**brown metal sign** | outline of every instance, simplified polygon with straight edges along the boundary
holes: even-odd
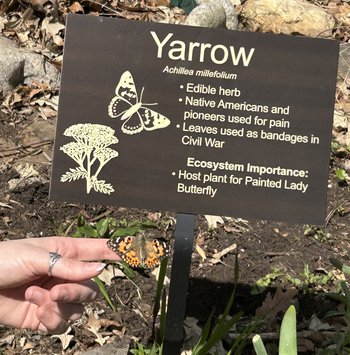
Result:
[[[318,224],[324,221],[338,48],[337,42],[329,40],[200,28],[74,15],[68,18],[50,197],[54,199],[75,202],[155,209],[191,213],[201,213]]]

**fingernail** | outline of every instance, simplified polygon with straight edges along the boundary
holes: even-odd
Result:
[[[85,264],[85,268],[90,271],[96,271],[100,272],[101,271],[105,268],[106,264],[104,263],[100,263],[90,262]]]

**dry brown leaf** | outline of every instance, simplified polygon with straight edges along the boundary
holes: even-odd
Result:
[[[109,286],[111,285],[111,280],[115,277],[120,277],[124,278],[126,277],[124,273],[118,268],[112,265],[108,265],[102,272],[98,277],[99,279]]]
[[[63,351],[67,349],[70,343],[74,337],[75,336],[68,334],[71,332],[72,328],[70,327],[69,326],[67,330],[64,334],[56,335],[52,335],[51,338],[58,338],[61,342]]]
[[[157,7],[159,6],[170,7],[170,0],[145,0],[145,3],[149,6]]]
[[[313,314],[310,321],[308,329],[315,331],[319,331],[326,330],[334,329],[335,328],[328,323],[322,322],[321,321],[317,316],[316,314]]]
[[[338,6],[338,8],[339,11],[335,16],[336,19],[341,22],[345,25],[349,26],[350,24],[350,5],[346,4],[345,4]]]
[[[64,24],[59,22],[55,22],[51,23],[51,19],[49,17],[45,17],[42,23],[42,30],[46,32],[46,34],[50,35],[50,37],[52,37],[59,34],[60,32],[61,31],[65,29],[65,25]]]
[[[267,322],[273,323],[276,319],[277,314],[280,312],[285,313],[289,306],[290,306],[291,302],[296,295],[298,291],[294,288],[290,288],[283,292],[281,286],[277,286],[275,293],[272,297],[269,292],[261,307],[256,309],[256,315],[264,315]]]
[[[76,13],[82,13],[82,14],[84,13],[84,9],[83,8],[80,4],[80,3],[76,1],[77,2],[75,2],[70,6],[67,8],[71,11],[69,12]]]
[[[24,2],[30,4],[34,6],[38,6],[43,7],[45,3],[49,2],[48,1],[52,2],[49,0],[21,0]]]
[[[209,262],[213,264],[216,264],[221,262],[221,258],[224,256],[237,249],[237,244],[232,244],[232,245],[224,249],[220,252],[214,253],[211,259],[209,259]]]
[[[207,258],[205,253],[203,249],[197,244],[196,244],[195,248],[197,252],[200,256],[202,260],[203,263]]]
[[[225,225],[224,224],[224,228],[225,232],[230,233],[235,233],[240,232],[240,229],[233,226]]]
[[[159,212],[149,212],[147,215],[147,219],[148,219],[154,222],[158,222],[159,221],[161,217],[161,213]]]
[[[218,227],[217,224],[224,224],[224,220],[219,216],[208,215],[204,215],[205,218],[208,224],[208,228],[211,229],[216,229]]]
[[[95,335],[96,337],[95,341],[100,345],[102,346],[106,342],[109,337],[110,336],[104,337],[99,333],[100,328],[103,326],[104,320],[102,321],[96,317],[95,316],[94,312],[90,309],[87,310],[88,316],[87,329]]]
[[[22,97],[19,93],[15,91],[6,96],[3,102],[3,105],[11,111],[14,106],[18,103],[22,102]]]
[[[202,230],[200,230],[196,238],[196,244],[199,244],[197,245],[202,246],[204,244],[205,240],[205,233],[202,232]]]
[[[16,336],[13,334],[6,336],[1,339],[0,338],[0,343],[1,345],[6,344],[11,345],[15,339]]]

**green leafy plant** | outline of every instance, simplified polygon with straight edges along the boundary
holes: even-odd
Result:
[[[142,221],[136,220],[129,222],[125,219],[118,221],[114,218],[106,217],[101,219],[95,223],[91,224],[87,223],[83,216],[79,215],[77,219],[77,226],[76,231],[71,235],[74,237],[84,237],[107,238],[128,235],[134,235],[142,231],[146,228],[157,228],[157,224],[151,221]],[[102,281],[97,277],[93,279],[99,287],[102,294],[113,311],[117,310],[109,296]],[[121,261],[117,263],[127,278],[131,279],[135,277],[133,269],[129,267],[127,263]]]
[[[342,330],[338,330],[335,334],[331,339],[326,341],[323,345],[324,349],[320,353],[320,355],[350,354],[350,289],[345,281],[340,281],[340,293],[326,293],[325,295],[332,298],[334,300],[341,303],[344,307],[344,311],[334,311],[328,312],[325,318],[340,317],[345,321],[346,326]],[[345,275],[350,275],[350,266],[346,265],[338,259],[330,256],[330,261],[338,270],[342,271]]]
[[[133,349],[130,350],[130,353],[134,355],[161,355],[162,353],[162,346],[158,346],[156,343],[152,344],[151,348],[147,348],[142,345],[143,344],[136,342],[137,348]]]
[[[312,226],[306,225],[304,231],[304,235],[309,237],[313,237],[317,240],[321,242],[329,243],[333,242],[333,240],[332,235],[325,230],[325,228],[323,228],[316,226]]]
[[[304,270],[295,276],[289,274],[276,267],[272,268],[272,272],[257,281],[255,285],[252,287],[251,292],[253,294],[258,294],[264,292],[267,287],[271,285],[274,281],[278,280],[286,285],[291,284],[299,289],[308,290],[313,286],[321,287],[326,285],[334,279],[332,271],[325,274],[319,274],[310,272],[309,267],[306,263],[304,266]]]
[[[87,223],[83,216],[79,216],[77,220],[77,229],[73,236],[78,237],[112,238],[138,234],[147,229],[154,228],[158,228],[158,224],[152,221],[147,220],[143,221],[136,220],[130,221],[123,219],[118,221],[114,218],[106,217],[101,219],[97,222],[92,224]],[[162,354],[162,343],[164,338],[165,326],[166,302],[166,293],[164,289],[164,282],[167,266],[167,258],[162,260],[159,272],[156,292],[153,310],[153,333],[155,340],[153,344],[149,348],[145,347],[140,343],[136,343],[137,348],[130,350],[131,353],[137,355],[155,355]],[[103,283],[100,279],[95,278],[95,280],[112,310],[115,311],[115,307],[108,295]],[[124,262],[116,262],[122,268],[124,273],[127,278],[132,279],[135,275],[134,271]],[[160,309],[160,325],[158,333],[156,335],[155,324]]]
[[[196,345],[192,350],[192,355],[207,355],[212,348],[223,338],[229,333],[242,316],[244,312],[240,312],[231,317],[229,315],[232,310],[239,276],[239,271],[238,256],[236,253],[234,275],[234,288],[223,313],[215,325],[213,325],[213,311],[204,326],[200,337]],[[255,328],[258,323],[253,322],[241,332],[240,336],[235,339],[235,340],[231,345],[228,355],[238,354],[244,348],[248,338]]]
[[[297,355],[297,343],[296,320],[296,311],[294,305],[291,305],[288,309],[283,318],[281,326],[279,342],[279,355]],[[267,355],[266,350],[260,335],[255,335],[253,338],[253,344],[255,351],[257,355]]]

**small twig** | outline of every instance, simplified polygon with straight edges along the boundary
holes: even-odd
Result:
[[[331,219],[337,211],[345,205],[347,204],[347,202],[343,202],[337,206],[330,211],[327,216],[325,220],[325,228],[328,225]]]
[[[17,147],[13,148],[9,148],[2,151],[0,151],[0,157],[5,158],[5,157],[9,157],[15,155],[21,154],[20,156],[21,158],[30,155],[35,155],[40,153],[43,151],[40,149],[36,149],[38,148],[45,145],[52,144],[53,140],[51,138],[50,140],[46,140],[38,142],[36,142],[24,145],[18,145]],[[33,150],[28,152],[28,148],[33,148]]]
[[[40,141],[27,144],[21,145],[23,144],[19,144],[17,147],[11,148],[10,148],[0,151],[0,154],[12,151],[21,150],[19,149],[36,148],[41,147],[41,146],[53,143],[53,141],[52,139],[48,139],[46,140]]]
[[[111,210],[109,210],[91,219],[90,221],[93,222],[97,221],[109,215],[114,211]]]
[[[320,331],[305,330],[297,332],[297,335],[298,339],[309,339],[314,341],[316,340],[333,337],[335,334],[339,334],[339,332],[335,331],[334,332],[330,331]],[[259,334],[263,340],[279,340],[280,338],[280,334],[276,332],[272,332],[268,333],[259,333]],[[235,339],[241,336],[241,334],[235,333],[230,333],[230,337],[231,339]],[[253,338],[255,334],[249,334],[249,339]]]

